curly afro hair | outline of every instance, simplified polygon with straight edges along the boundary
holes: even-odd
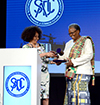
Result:
[[[22,33],[21,35],[21,39],[22,39],[27,42],[30,42],[33,38],[35,36],[36,32],[39,34],[39,41],[41,38],[42,30],[37,26],[28,26],[30,27],[26,27]]]

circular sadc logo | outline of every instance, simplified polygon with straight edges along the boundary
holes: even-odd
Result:
[[[5,85],[7,91],[11,96],[16,97],[21,97],[25,95],[29,90],[30,86],[30,81],[27,75],[22,72],[21,72],[17,71],[19,72],[14,72],[9,75],[6,80]]]
[[[38,26],[44,26],[42,27],[49,26],[55,23],[59,20],[62,15],[64,7],[63,2],[62,0],[27,0],[25,7],[25,12],[28,19],[34,24]]]

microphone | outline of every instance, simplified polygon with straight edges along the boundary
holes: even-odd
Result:
[[[64,53],[65,52],[61,51],[61,48],[59,48],[55,51],[49,51],[55,54],[54,57],[55,57],[59,58],[59,54],[61,57]]]
[[[56,51],[58,57],[60,55],[61,56],[65,53],[60,49],[62,48],[58,48]],[[60,61],[68,63],[69,61],[67,58],[66,60],[62,60]],[[59,54],[59,55],[58,56],[58,54]]]
[[[58,54],[62,56],[64,53],[65,52],[61,51],[61,48],[58,48],[56,51]]]
[[[67,59],[61,60],[57,59],[59,58],[59,54],[61,57],[64,53],[65,52],[61,51],[61,48],[58,48],[55,53],[55,51],[50,51],[55,54],[54,57],[58,58],[56,59],[54,59],[53,62],[59,63],[60,61],[60,65],[63,61],[64,62],[68,63],[70,61]]]

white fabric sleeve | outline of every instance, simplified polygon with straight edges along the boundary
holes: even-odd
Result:
[[[73,40],[68,41],[65,45],[64,51],[62,52],[64,52],[63,56],[59,56],[59,59],[62,60],[63,60],[69,57],[70,50],[75,43],[73,43]]]
[[[90,39],[86,39],[84,46],[82,50],[81,56],[79,58],[71,59],[72,62],[74,66],[82,65],[82,64],[86,63],[92,59],[93,55],[93,51],[92,44]]]
[[[66,50],[68,46],[68,41],[65,45],[65,47],[63,51],[64,53],[61,57],[60,54],[58,60],[64,60],[66,58],[65,53],[66,55]]]

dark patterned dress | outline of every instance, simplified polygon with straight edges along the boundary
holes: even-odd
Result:
[[[67,84],[66,82],[67,88],[65,96],[64,105],[90,105],[91,104],[90,99],[90,94],[88,89],[88,85],[90,81],[91,76],[89,75],[76,74],[74,78],[71,80],[67,78],[66,77]]]
[[[41,96],[40,94],[41,99],[44,99],[49,98],[49,86],[50,78],[48,69],[48,65],[46,65],[50,63],[50,61],[47,57],[46,59],[46,56],[45,56],[41,58],[42,62],[41,73]],[[43,45],[41,43],[40,45],[37,49],[38,53],[41,54],[41,53],[45,53],[45,49]],[[30,44],[30,46],[27,44],[22,47],[24,48],[33,48]]]

